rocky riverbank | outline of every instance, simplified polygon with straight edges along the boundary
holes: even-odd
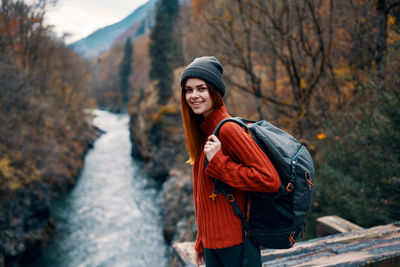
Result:
[[[163,231],[165,239],[168,244],[175,242],[191,241],[194,240],[196,231],[195,226],[194,208],[193,199],[191,166],[184,163],[187,159],[187,154],[185,148],[185,139],[180,110],[180,100],[179,89],[166,105],[161,106],[157,104],[158,97],[155,89],[151,86],[131,101],[130,110],[131,119],[130,124],[133,145],[132,156],[143,159],[146,163],[145,169],[150,176],[161,184],[161,189],[160,194],[163,199]]]
[[[179,169],[172,169],[169,174],[168,178],[164,184],[161,191],[161,196],[163,200],[163,230],[165,240],[169,244],[176,242],[182,242],[195,240],[196,236],[194,203],[193,202],[193,189],[191,171],[191,166]]]
[[[46,151],[50,151],[43,160],[43,165],[34,168],[39,178],[31,179],[25,179],[23,184],[16,185],[13,191],[9,191],[1,195],[0,202],[0,266],[14,266],[28,262],[37,255],[41,248],[49,239],[55,224],[50,215],[50,205],[52,200],[58,196],[67,192],[73,187],[83,165],[83,158],[95,139],[101,133],[88,123],[89,119],[78,128],[70,131],[58,139],[57,150],[51,150],[47,147],[37,148]],[[7,168],[2,168],[3,171],[0,176],[7,178],[8,175],[26,175],[16,169],[8,174],[3,172]]]

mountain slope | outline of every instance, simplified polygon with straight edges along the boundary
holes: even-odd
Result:
[[[155,11],[157,0],[149,0],[149,1],[132,12],[131,14],[121,21],[111,25],[107,26],[95,31],[87,37],[71,44],[70,47],[71,48],[80,55],[86,58],[92,59],[98,57],[103,52],[109,49],[113,42],[124,33],[130,29],[136,29],[136,31],[129,30],[129,33],[133,36],[137,36],[145,32],[151,26]]]

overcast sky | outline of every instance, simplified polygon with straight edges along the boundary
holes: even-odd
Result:
[[[47,10],[46,20],[47,24],[54,25],[54,30],[60,38],[65,33],[71,34],[71,36],[65,39],[67,44],[85,37],[100,28],[112,24],[121,20],[127,16],[140,6],[149,0],[58,0],[57,6],[49,6]]]

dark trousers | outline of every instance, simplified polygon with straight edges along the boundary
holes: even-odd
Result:
[[[246,238],[244,248],[243,243],[238,245],[233,246],[219,249],[209,249],[205,248],[204,253],[205,263],[206,267],[261,267],[261,258],[260,249],[251,242]]]

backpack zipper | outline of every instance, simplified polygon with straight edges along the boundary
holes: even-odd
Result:
[[[301,153],[304,149],[305,147],[302,145],[296,154],[292,157],[291,162],[292,163],[291,166],[291,170],[290,179],[288,185],[288,187],[290,183],[291,184],[293,185],[294,181],[293,176],[294,178],[296,163],[297,163],[297,159]]]

